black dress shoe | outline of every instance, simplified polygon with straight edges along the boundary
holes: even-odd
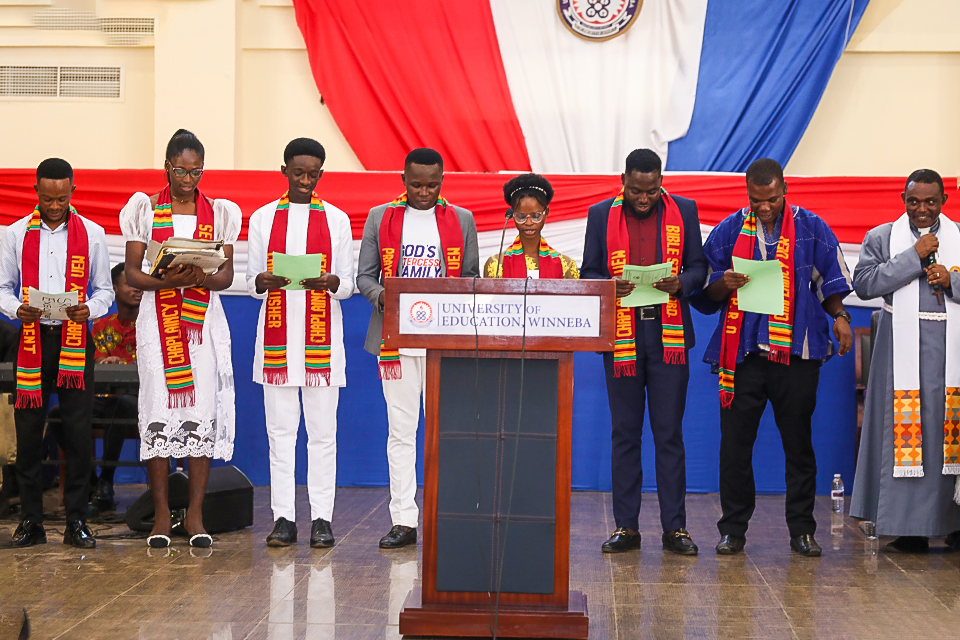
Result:
[[[723,535],[715,548],[716,553],[720,555],[734,555],[743,551],[746,540],[745,536]]]
[[[915,536],[901,536],[886,545],[885,548],[888,552],[897,553],[926,553],[929,549],[929,539],[925,537]]]
[[[22,548],[47,543],[45,530],[42,524],[34,522],[30,520],[24,520],[19,524],[12,537],[12,546],[16,548]]]
[[[947,536],[945,539],[945,544],[952,549],[956,551],[960,551],[960,531],[955,531]]]
[[[281,517],[275,523],[274,531],[266,538],[267,545],[271,547],[286,547],[297,542],[297,529],[295,523]]]
[[[64,532],[63,543],[72,546],[83,549],[91,549],[96,547],[96,541],[88,526],[82,521],[68,521]]]
[[[631,534],[626,528],[621,527],[616,529],[612,536],[600,546],[603,553],[620,553],[635,549],[641,548],[641,534],[637,532]]]
[[[803,534],[803,535],[792,537],[790,541],[791,549],[800,555],[807,557],[818,557],[822,554],[822,549],[815,540],[813,534]]]
[[[379,547],[383,549],[394,549],[416,544],[417,538],[417,529],[400,525],[394,525],[391,529],[379,542]]]
[[[113,511],[116,507],[116,502],[114,499],[114,490],[113,483],[104,479],[100,479],[97,483],[94,493],[91,499],[93,503],[101,512],[106,511]]]
[[[313,548],[326,548],[334,546],[334,538],[330,522],[318,518],[312,522],[310,545]]]
[[[687,531],[682,528],[672,531],[663,533],[662,538],[663,548],[679,555],[686,555],[690,556],[698,554],[698,548]]]

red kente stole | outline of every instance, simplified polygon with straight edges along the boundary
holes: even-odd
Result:
[[[188,344],[201,344],[204,318],[209,305],[210,293],[208,289],[200,287],[182,289],[163,289],[155,292],[156,311],[162,347],[169,408],[181,408],[193,406],[195,402],[195,390]],[[151,238],[160,243],[173,237],[172,203],[169,185],[160,192],[155,206]],[[195,196],[197,222],[194,239],[214,241],[214,211],[208,200],[196,188]]]
[[[396,277],[402,258],[402,230],[407,198],[405,192],[387,206],[379,228],[379,236],[382,274],[383,278]],[[446,277],[460,277],[464,250],[462,232],[457,215],[452,206],[441,196],[437,202],[435,211],[437,224],[446,271]],[[380,378],[389,380],[400,379],[402,375],[398,350],[385,350],[382,340],[378,359]]]
[[[502,255],[502,278],[527,278],[527,265],[519,235],[512,245]],[[539,247],[539,278],[544,279],[562,279],[564,275],[560,255],[549,246],[541,236]]]
[[[330,334],[330,297],[327,291],[307,290],[306,296],[305,341],[305,380],[307,386],[320,386],[321,377],[329,386],[331,349]],[[268,293],[263,332],[263,381],[268,384],[282,385],[288,382],[287,355],[286,290],[276,288]],[[307,230],[306,254],[322,254],[321,273],[328,273],[332,258],[332,244],[324,208],[320,199],[314,191],[311,197]],[[267,270],[273,272],[273,253],[286,253],[289,209],[288,193],[284,193],[278,203],[272,225],[267,254]]]
[[[633,307],[621,307],[621,298],[616,299],[616,333],[614,355],[614,377],[636,376],[636,321]],[[671,262],[671,275],[680,275],[684,238],[683,220],[676,202],[665,190],[661,189],[661,200],[664,206],[661,222],[661,259],[665,262]],[[623,189],[611,205],[607,225],[608,269],[612,277],[620,277],[629,259],[629,239],[626,220],[623,210]],[[679,300],[672,296],[662,306],[662,340],[664,352],[664,362],[668,364],[685,364],[686,360],[683,322]]]
[[[39,335],[39,320],[32,323],[23,323],[17,363],[17,395],[15,408],[40,407],[42,402],[41,383],[41,368],[42,362]],[[89,242],[85,224],[71,205],[67,220],[67,254],[64,258],[66,267],[65,292],[78,291],[78,305],[85,302],[89,276]],[[84,371],[86,355],[86,323],[63,321],[57,385],[64,388],[84,388]],[[21,284],[23,303],[29,305],[29,286],[40,290],[39,281],[41,221],[39,207],[35,207],[29,221],[22,245]]]
[[[791,354],[794,307],[794,264],[795,226],[792,208],[784,201],[781,232],[775,256],[780,262],[783,275],[784,293],[784,314],[780,316],[768,316],[769,358],[773,362],[789,364]],[[734,376],[741,340],[743,314],[738,309],[736,290],[730,296],[725,313],[723,333],[720,350],[719,394],[722,406],[729,409],[734,397]],[[758,220],[752,210],[747,210],[742,227],[732,252],[733,256],[753,260]]]

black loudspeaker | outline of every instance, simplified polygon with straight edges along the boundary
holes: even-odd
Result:
[[[209,533],[214,533],[248,527],[253,525],[253,486],[244,473],[234,466],[224,466],[210,469],[205,498],[203,504],[203,518],[204,526]],[[152,530],[154,513],[152,492],[149,488],[127,510],[125,520],[131,530],[148,532]],[[168,500],[171,511],[186,509],[189,503],[188,476],[182,471],[176,471],[169,476]]]

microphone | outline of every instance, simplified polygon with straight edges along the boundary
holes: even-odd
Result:
[[[924,268],[927,268],[937,263],[937,256],[936,252],[933,252],[921,261]],[[942,306],[943,302],[942,301],[943,290],[940,284],[930,285],[931,291],[938,299],[938,303]],[[930,227],[918,229],[921,237],[931,232]]]
[[[503,245],[505,238],[505,232],[508,221],[512,219],[514,215],[513,209],[509,208],[505,213],[505,220],[502,232],[500,247],[498,257],[497,271],[495,273],[495,277],[502,278]]]

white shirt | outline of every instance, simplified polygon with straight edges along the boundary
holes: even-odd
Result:
[[[428,210],[419,210],[408,205],[405,210],[401,237],[402,257],[398,277],[434,278],[443,276],[445,270],[439,232],[436,219],[435,207]]]
[[[436,219],[436,207],[426,210],[422,210],[406,205],[401,236],[401,250],[402,256],[398,277],[435,278],[445,275],[445,266],[439,232]],[[400,348],[399,353],[406,356],[417,356],[422,357],[426,355],[426,349]]]
[[[92,320],[107,315],[115,297],[110,271],[109,254],[103,228],[97,224],[80,216],[87,230],[89,259],[89,277],[87,306]],[[8,226],[0,251],[0,311],[12,319],[16,319],[18,310],[22,303],[22,291],[17,293],[22,283],[21,267],[23,242],[32,213]],[[69,219],[52,231],[43,221],[40,230],[39,276],[37,289],[49,293],[65,293],[68,231]],[[62,321],[41,319],[42,324],[59,325]]]
[[[331,387],[345,386],[345,354],[343,342],[342,314],[339,301],[351,297],[355,286],[355,270],[352,235],[349,218],[345,212],[325,201],[323,205],[330,233],[332,257],[329,271],[340,278],[339,290],[331,293]],[[267,293],[257,293],[255,280],[258,274],[267,271],[267,251],[278,200],[259,208],[250,218],[248,237],[248,258],[246,278],[249,295],[264,301],[258,319],[253,372],[253,381],[263,385],[263,330]],[[306,291],[286,291],[286,311],[288,382],[285,386],[305,386],[304,354],[305,348]],[[288,212],[286,254],[305,256],[309,218],[309,205],[291,203]]]

